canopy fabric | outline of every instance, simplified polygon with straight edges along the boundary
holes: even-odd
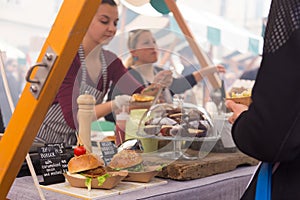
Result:
[[[1,52],[5,52],[6,57],[11,58],[26,58],[25,53],[24,53],[20,50],[17,48],[4,41],[0,40],[0,50]]]
[[[204,11],[195,10],[185,5],[183,0],[177,3],[177,4],[191,31],[195,37],[198,43],[209,42],[211,45],[218,46],[222,45],[231,50],[237,50],[243,53],[250,52],[255,55],[262,53],[263,39],[261,35],[256,35],[245,29],[237,26],[220,17]],[[125,31],[133,28],[164,29],[168,29],[172,32],[180,33],[181,32],[171,13],[168,15],[163,15],[153,8],[150,3],[146,3],[140,6],[136,6],[130,3],[130,0],[122,0],[120,1],[123,5],[139,15],[136,15],[136,19],[126,24]],[[170,21],[166,26],[166,20]],[[164,23],[159,22],[160,18]]]

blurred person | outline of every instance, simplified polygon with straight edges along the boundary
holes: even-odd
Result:
[[[127,60],[125,65],[127,66],[130,73],[142,84],[146,86],[154,81],[157,74],[162,71],[168,71],[170,70],[165,70],[155,65],[158,59],[158,48],[154,37],[150,30],[144,29],[137,29],[129,32],[129,37],[127,43],[128,48],[130,51],[130,56]],[[168,89],[164,90],[163,95],[165,102],[172,103],[172,96],[175,94],[181,94],[190,89],[205,77],[209,74],[217,73],[220,72],[224,74],[225,70],[223,66],[218,65],[216,66],[212,66],[197,70],[190,74],[183,77],[178,78],[174,78],[171,84]],[[119,90],[112,85],[110,92],[108,94],[108,100],[114,99],[118,95],[122,94]],[[114,121],[113,113],[105,117],[105,119],[110,121]]]
[[[255,80],[258,72],[259,68],[253,68],[255,69],[248,70],[243,73],[240,77],[240,79],[247,80]]]
[[[5,129],[5,127],[4,123],[1,109],[0,110],[0,133],[4,133]]]
[[[254,199],[291,200],[300,199],[299,181],[300,179],[300,117],[300,92],[299,76],[300,70],[299,66],[300,60],[300,0],[273,0],[271,4],[265,35],[262,60],[252,92],[252,103],[249,107],[226,100],[226,106],[233,111],[233,115],[228,119],[233,124],[232,131],[232,135],[236,145],[241,151],[250,156],[262,161],[258,169],[248,187],[240,199],[247,200]]]
[[[19,81],[20,79],[19,74],[18,70],[19,71],[18,67],[19,67],[17,59],[9,59],[6,61],[5,68],[5,73],[8,83],[10,91],[14,105],[16,105],[17,102],[19,98],[20,92],[20,85]]]
[[[19,89],[18,77],[16,76],[18,68],[18,63],[16,59],[7,59],[4,65],[4,70],[5,74],[1,73],[0,80],[0,106],[2,113],[3,120],[5,127],[8,124],[12,115],[12,109],[10,105],[8,97],[11,97],[12,103],[15,107],[19,99],[20,90]]]
[[[187,46],[185,47],[179,51],[178,52],[180,55],[180,59],[181,63],[183,66],[184,67],[181,73],[184,76],[189,75],[196,71],[200,70],[201,67],[200,66],[195,60],[193,51],[191,49],[189,46]]]
[[[103,49],[103,46],[109,43],[116,34],[118,19],[118,9],[116,3],[112,0],[102,0],[96,13],[90,24],[77,53],[49,110],[42,124],[35,140],[36,142],[49,143],[58,143],[62,142],[68,146],[75,145],[77,141],[76,134],[78,125],[77,118],[78,106],[76,101],[78,96],[87,92],[96,98],[95,114],[97,119],[109,113],[114,109],[120,109],[123,105],[128,104],[130,96],[126,95],[118,96],[112,101],[102,102],[109,88],[110,82],[117,83],[122,76],[123,84],[119,84],[119,89],[123,91],[123,94],[131,94],[137,92],[141,92],[145,88],[140,84],[129,74],[119,58],[113,53],[107,50]],[[163,86],[165,81],[162,76],[158,82]]]
[[[255,80],[259,69],[259,66],[255,66],[255,64],[259,62],[260,64],[261,60],[261,55],[260,55],[256,56],[256,57],[252,59],[251,63],[249,65],[251,68],[243,72],[241,76],[240,75],[240,79],[249,80]]]
[[[178,51],[180,59],[180,61],[183,67],[183,69],[181,73],[182,76],[186,76],[191,74],[196,71],[200,70],[201,67],[199,63],[195,58],[194,54],[192,50],[189,46],[187,46]],[[199,91],[203,91],[203,87],[204,87],[203,81],[199,81],[198,83],[189,90],[186,90],[183,95],[184,101],[198,105],[199,104],[203,104],[203,100],[204,96],[203,97],[203,92],[199,92]]]
[[[20,62],[19,67],[18,73],[19,75],[19,86],[20,94],[21,94],[27,82],[26,81],[26,74],[28,70],[28,65],[25,63],[21,64]]]

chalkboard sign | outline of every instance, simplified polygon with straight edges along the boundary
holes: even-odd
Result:
[[[68,161],[70,157],[70,155],[66,153],[66,149],[65,148],[64,143],[50,143],[52,144],[47,144],[47,146],[52,146],[56,148],[54,148],[60,156],[61,162],[62,172],[64,173],[68,171]]]
[[[64,178],[63,174],[67,169],[67,163],[68,163],[66,155],[64,155],[65,151],[63,143],[59,143],[61,144],[46,144],[45,146],[41,147],[38,148],[38,152],[40,157],[40,161],[42,173],[44,180],[45,181],[39,184],[46,185],[65,182],[65,178]]]
[[[100,144],[100,148],[102,153],[103,159],[106,165],[108,165],[112,158],[117,152],[117,148],[113,142],[109,141],[104,141],[106,142],[102,141],[104,142],[99,142]]]

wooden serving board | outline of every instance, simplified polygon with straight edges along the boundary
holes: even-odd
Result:
[[[41,186],[42,189],[47,190],[74,197],[82,199],[90,200],[106,198],[112,196],[116,196],[115,200],[116,199],[120,199],[119,195],[134,191],[141,190],[152,187],[169,183],[165,180],[164,180],[157,178],[153,178],[150,182],[146,183],[128,182],[123,182],[123,181],[120,183],[115,187],[111,189],[93,189],[90,191],[87,190],[87,188],[82,188],[72,187],[67,180],[65,183],[54,184],[46,186]]]
[[[163,168],[163,169],[157,176],[162,178],[166,178],[176,180],[188,180],[197,179],[205,177],[230,171],[235,169],[240,166],[251,165],[257,165],[259,161],[246,155],[240,152],[235,152],[233,153],[210,153],[205,157],[201,159],[193,160],[186,160],[182,159],[174,160],[173,162],[169,162],[167,166]]]

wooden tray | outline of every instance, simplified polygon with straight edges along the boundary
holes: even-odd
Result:
[[[147,166],[143,172],[128,172],[128,175],[122,180],[124,181],[139,182],[143,183],[147,183],[151,181],[160,171],[156,170],[161,166]]]
[[[128,174],[128,172],[126,171],[122,171],[121,173],[115,172],[108,172],[110,175],[101,186],[98,185],[98,181],[97,178],[93,178],[92,181],[92,187],[90,188],[107,189],[111,189],[113,188],[123,180]],[[86,188],[85,182],[86,178],[84,177],[78,177],[72,176],[67,173],[64,174],[64,175],[66,179],[67,179],[71,186],[76,187],[82,188]]]
[[[168,165],[161,170],[155,177],[158,177],[176,180],[191,180],[206,177],[213,175],[231,171],[235,169],[240,166],[251,165],[256,165],[260,162],[255,159],[244,154],[239,151],[232,153],[214,153],[212,152],[203,158],[194,160],[189,160],[182,158],[175,160],[169,160],[165,157],[161,158],[152,156],[144,157],[145,162],[153,164],[157,163],[164,164]]]

